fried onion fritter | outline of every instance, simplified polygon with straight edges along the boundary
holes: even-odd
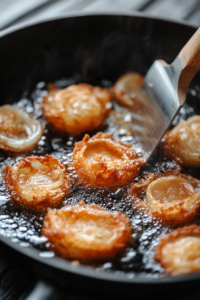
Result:
[[[200,140],[200,116],[192,116],[186,120],[182,120],[171,130],[166,133],[163,140],[164,141],[161,147],[163,148],[165,155],[171,158],[176,160],[179,164],[189,166],[196,167],[200,167],[200,146],[199,148]]]
[[[6,151],[19,152],[23,152],[29,150],[35,146],[38,142],[43,134],[43,129],[39,121],[32,118],[25,112],[21,110],[10,105],[4,105],[0,107],[0,148]]]
[[[122,254],[131,238],[131,229],[128,218],[121,211],[116,214],[111,213],[96,205],[86,205],[84,201],[81,201],[77,206],[68,205],[59,210],[49,210],[45,218],[42,231],[44,236],[46,236],[51,244],[50,248],[58,255],[66,259],[77,260],[83,263],[96,262],[100,261],[111,260]]]
[[[50,91],[44,99],[43,107],[43,111],[45,116],[52,125],[58,130],[67,132],[73,135],[78,135],[82,133],[87,131],[91,131],[99,127],[106,118],[109,113],[111,106],[111,96],[109,90],[98,87],[94,87],[90,85],[86,84],[79,84],[77,85],[73,85],[61,90],[56,89]]]
[[[67,178],[65,167],[55,158],[49,155],[45,155],[44,157],[32,156],[21,159],[19,162],[12,166],[8,165],[2,170],[5,182],[9,192],[16,206],[19,206],[23,208],[27,208],[31,210],[37,211],[51,207],[57,207],[61,202],[63,197],[70,189],[70,185],[68,177]]]
[[[145,159],[141,158],[136,160],[136,154],[135,150],[128,145],[123,143],[114,141],[111,134],[106,134],[99,132],[91,138],[86,134],[81,142],[75,143],[75,147],[73,153],[71,166],[74,168],[77,174],[82,185],[93,187],[114,187],[123,186],[129,184],[134,178],[138,176],[141,166],[145,163]]]
[[[200,271],[200,227],[195,225],[191,225],[191,226],[180,228],[168,234],[163,238],[161,238],[159,245],[156,247],[155,252],[154,259],[161,264],[167,274],[168,273],[174,275],[182,275],[194,272]]]
[[[168,170],[163,173],[155,174],[149,174],[137,184],[133,184],[129,190],[129,194],[132,198],[132,203],[137,209],[141,209],[155,216],[160,218],[164,221],[175,225],[179,224],[183,224],[192,220],[197,213],[200,206],[200,181],[188,175],[181,174],[179,169],[174,170]],[[146,195],[144,198],[144,193]]]
[[[127,73],[123,75],[118,79],[113,88],[114,95],[116,99],[117,100],[122,104],[126,106],[133,106],[133,108],[135,104],[135,100],[138,95],[137,94],[141,87],[144,80],[144,76],[143,76],[138,73],[127,72]]]

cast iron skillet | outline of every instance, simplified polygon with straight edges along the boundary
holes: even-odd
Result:
[[[85,82],[96,82],[104,78],[114,81],[122,74],[128,71],[137,71],[144,75],[154,60],[161,58],[170,63],[194,32],[195,28],[185,23],[178,23],[152,18],[142,14],[126,14],[120,15],[113,14],[105,15],[79,15],[71,17],[62,17],[58,19],[53,19],[40,23],[18,26],[1,32],[0,47],[0,90],[1,104],[17,102],[23,91],[33,89],[36,83],[41,81],[52,82],[59,78],[70,76],[75,72],[81,73]],[[155,288],[162,287],[168,284],[168,288],[177,287],[200,280],[200,273],[193,274],[181,277],[165,277],[157,279],[150,279],[139,276],[131,279],[114,274],[103,272],[98,272],[90,268],[82,266],[75,267],[59,258],[41,258],[35,248],[25,248],[13,243],[7,237],[0,237],[1,241],[23,257],[34,260],[34,265],[47,276],[59,282],[74,282],[79,286],[83,286],[97,289],[115,291],[134,291],[140,289],[148,291]],[[198,81],[199,74],[194,80]]]

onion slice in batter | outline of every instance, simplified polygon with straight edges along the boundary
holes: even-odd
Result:
[[[49,155],[43,156],[32,156],[21,159],[19,162],[12,166],[8,165],[2,170],[2,174],[7,187],[10,194],[15,205],[18,207],[35,211],[39,211],[51,207],[56,207],[61,204],[63,197],[69,192],[70,188],[70,181],[66,173],[65,167],[55,158]]]
[[[161,146],[164,151],[165,155],[171,158],[176,160],[179,164],[189,166],[196,167],[200,167],[200,146],[199,148],[200,140],[200,116],[196,115],[191,117],[186,120],[182,120],[171,130],[166,133],[163,139]]]
[[[21,110],[10,105],[4,105],[0,107],[0,148],[1,148],[7,151],[22,152],[30,149],[34,147],[38,142],[43,134],[43,130],[42,126],[39,121],[32,118],[25,112]]]
[[[59,210],[54,210],[50,209],[45,217],[42,232],[48,239],[48,245],[50,242],[50,248],[58,255],[66,259],[77,260],[83,263],[88,263],[100,261],[112,260],[121,255],[130,241],[131,239],[131,227],[128,219],[126,215],[120,212],[114,214],[105,210],[105,209],[94,204],[92,205],[86,205],[84,201],[81,201],[77,206],[68,205]]]
[[[120,103],[126,106],[132,106],[133,108],[137,105],[138,107],[138,101],[136,101],[137,95],[138,97],[138,92],[140,89],[144,80],[144,77],[138,73],[127,72],[127,73],[120,77],[115,84],[113,88],[114,95],[116,99]]]
[[[132,199],[133,206],[155,216],[156,217],[160,218],[164,221],[173,225],[183,224],[190,221],[194,218],[198,211],[200,206],[200,181],[188,175],[182,174],[180,173],[180,169],[175,170],[168,170],[163,173],[153,174],[147,174],[145,179],[140,180],[140,182],[132,185],[129,190],[129,193]],[[146,194],[146,197],[143,196]]]
[[[107,188],[124,186],[131,183],[138,175],[141,167],[146,161],[144,158],[136,158],[136,154],[135,150],[131,148],[131,145],[125,144],[114,140],[112,134],[105,134],[100,132],[90,138],[86,133],[82,141],[76,143],[73,153],[71,165],[73,167],[79,178],[80,183],[87,186],[94,187]]]
[[[200,227],[195,225],[190,226],[176,229],[176,230],[168,234],[163,238],[161,238],[160,242],[156,248],[155,251],[154,259],[161,264],[164,269],[166,273],[173,275],[181,275],[200,271]]]
[[[91,131],[98,128],[103,122],[109,114],[111,106],[111,96],[109,90],[98,87],[94,87],[90,85],[86,84],[79,84],[70,86],[64,89],[59,90],[56,88],[51,90],[48,95],[44,98],[43,107],[44,115],[54,128],[62,132],[66,132],[72,135],[79,135],[84,132]]]

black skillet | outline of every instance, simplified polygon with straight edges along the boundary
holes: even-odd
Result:
[[[32,90],[37,82],[53,82],[59,78],[67,77],[76,72],[80,73],[85,82],[98,82],[104,78],[114,82],[119,76],[127,71],[137,71],[144,75],[154,60],[161,58],[170,63],[177,55],[180,50],[194,32],[195,28],[185,23],[180,23],[152,18],[138,13],[130,14],[124,13],[123,15],[109,14],[81,15],[50,20],[40,23],[19,26],[15,26],[1,33],[0,46],[0,90],[1,104],[17,102],[24,90]],[[33,267],[40,273],[54,281],[67,285],[75,283],[76,286],[89,288],[97,291],[126,292],[141,290],[148,292],[158,288],[170,288],[187,286],[192,283],[200,281],[200,273],[193,274],[181,277],[166,277],[154,279],[140,276],[132,279],[115,274],[103,272],[98,272],[94,269],[82,266],[74,267],[68,262],[56,257],[50,258],[43,258],[39,256],[37,248],[24,248],[12,242],[9,238],[1,236],[1,243],[13,249],[13,253],[18,257],[31,260]],[[192,84],[198,81],[198,73]]]

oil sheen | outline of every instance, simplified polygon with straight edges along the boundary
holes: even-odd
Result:
[[[126,192],[128,187],[124,188],[119,188],[114,191],[106,189],[94,189],[82,187],[77,183],[77,176],[69,165],[73,150],[74,144],[78,140],[72,137],[63,137],[53,133],[42,116],[42,111],[41,107],[43,98],[47,93],[47,85],[43,82],[39,82],[32,92],[27,91],[23,94],[21,99],[14,104],[17,107],[24,110],[28,113],[33,114],[42,122],[45,128],[44,133],[36,148],[27,155],[42,155],[49,154],[59,159],[66,167],[72,181],[72,187],[70,192],[67,197],[63,201],[61,207],[68,204],[74,205],[83,200],[88,204],[96,204],[112,212],[122,211],[128,216],[133,227],[134,228],[132,232],[133,240],[123,257],[114,262],[108,261],[101,265],[93,266],[96,270],[104,272],[114,272],[130,278],[137,276],[145,276],[153,278],[164,276],[162,267],[153,260],[154,249],[158,242],[160,237],[173,229],[167,226],[157,219],[146,214],[140,215],[134,208]],[[0,182],[0,234],[9,237],[13,243],[18,243],[23,247],[33,247],[37,248],[41,257],[54,257],[53,252],[48,252],[45,246],[46,239],[41,233],[42,226],[44,219],[45,213],[35,213],[18,210],[14,207],[10,196],[7,191],[2,179]],[[101,130],[106,133],[113,133],[114,139],[125,143],[132,143],[133,147],[139,156],[143,153],[134,140],[134,135],[132,131],[131,124],[132,115],[128,109],[119,105],[113,100],[111,113],[106,123]],[[176,167],[176,163],[170,161],[157,150],[150,160],[141,171],[140,177],[136,178],[134,182],[138,182],[142,176],[149,172],[154,172],[156,173]],[[12,165],[20,160],[23,156],[8,156],[2,151],[0,151],[0,170],[7,164]],[[194,109],[189,105],[186,102],[174,122],[174,126],[181,119],[186,119],[194,114]],[[55,84],[63,88],[69,85],[78,83],[74,78],[58,80]],[[184,168],[184,173],[189,174],[199,179],[198,171],[190,168]],[[198,92],[194,89],[189,91],[188,98],[198,98]],[[107,80],[97,83],[101,86],[108,87],[113,84]],[[193,223],[199,224],[198,218]],[[195,113],[200,113],[196,109]]]

